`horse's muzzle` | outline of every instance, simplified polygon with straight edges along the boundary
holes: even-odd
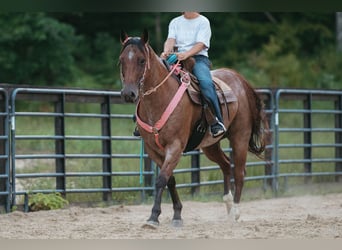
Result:
[[[138,97],[138,92],[133,90],[133,89],[125,87],[121,91],[121,96],[125,102],[134,103],[137,101]]]

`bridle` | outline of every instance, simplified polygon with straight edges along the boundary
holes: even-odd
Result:
[[[179,59],[176,64],[173,66],[171,70],[165,78],[157,85],[144,92],[143,89],[145,78],[145,77],[147,70],[150,70],[150,49],[148,43],[146,43],[143,45],[146,61],[142,77],[139,79],[138,84],[139,92],[141,97],[147,96],[157,91],[157,89],[163,85],[172,74],[176,71],[180,64],[180,63]],[[121,55],[125,48],[130,44],[134,44],[137,42],[139,38],[129,37],[127,37],[123,43],[123,46],[120,55]],[[122,74],[122,70],[120,70],[120,73],[121,81],[124,82],[124,78]],[[134,40],[136,42],[133,42],[133,38]]]
[[[143,73],[141,77],[138,82],[139,93],[140,93],[144,92],[142,90],[145,79],[146,72],[150,69],[150,52],[149,48],[148,43],[142,44],[141,45],[140,38],[134,37],[127,37],[122,43],[123,45],[120,53],[120,57],[128,45],[135,45],[140,49],[139,45],[143,46],[142,47],[142,50],[145,56],[146,63],[145,64]],[[122,73],[122,67],[121,65],[120,72],[120,76],[121,80],[123,83],[125,82],[124,77]]]

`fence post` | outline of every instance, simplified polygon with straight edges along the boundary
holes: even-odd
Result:
[[[0,175],[2,175],[6,174],[6,159],[2,158],[0,158]],[[3,116],[0,116],[0,136],[5,135],[5,128],[4,124],[5,120]],[[0,139],[0,154],[1,156],[5,155],[5,140]],[[6,183],[5,178],[0,178],[0,192],[6,191]],[[5,205],[6,203],[6,197],[1,195],[0,196],[0,205]],[[2,106],[0,103],[0,112],[2,112]]]
[[[342,127],[342,113],[337,113],[335,116],[335,128],[337,129],[341,129]],[[342,112],[342,95],[339,95],[336,101],[335,102],[335,109],[338,111]],[[335,134],[335,144],[342,144],[342,132],[336,131]],[[340,146],[336,146],[335,149],[335,158],[341,159],[342,157],[342,147]],[[342,170],[342,162],[338,161],[336,161],[335,170],[337,172],[341,172]],[[341,180],[341,176],[339,175],[335,175],[335,181],[337,181],[337,182]]]
[[[199,150],[195,150],[196,153],[192,155],[191,156],[191,167],[193,171],[191,173],[191,183],[200,183],[200,155]],[[191,194],[194,195],[199,193],[200,191],[200,185],[195,186],[191,187]]]
[[[9,212],[10,206],[9,182],[9,165],[8,167],[9,162],[8,147],[9,135],[7,127],[8,127],[8,103],[7,96],[5,92],[4,91],[0,97],[1,102],[0,103],[0,112],[4,113],[4,115],[0,115],[0,136],[3,136],[4,138],[0,140],[0,156],[4,157],[0,159],[0,175],[4,175],[6,177],[2,178],[0,178],[0,192],[8,192],[7,195],[0,195],[0,205],[4,205],[6,212]]]
[[[152,172],[153,168],[153,161],[148,157],[144,157],[144,171],[147,172]],[[154,185],[154,180],[153,182],[154,176],[149,174],[148,175],[144,175],[144,186],[147,187],[151,187],[155,188]],[[153,190],[149,190],[145,192],[150,196],[154,195],[153,194]],[[145,153],[145,149],[144,147],[144,151]]]
[[[108,157],[103,157],[102,163],[103,167],[103,173],[104,173],[108,174],[103,176],[103,188],[106,189],[111,190],[103,192],[103,201],[108,201],[112,200],[112,174],[111,176],[112,170],[112,165],[111,154],[112,150],[111,141],[111,120],[110,113],[111,115],[110,108],[110,96],[106,96],[105,100],[106,101],[101,104],[101,114],[107,115],[101,120],[102,132],[102,136],[106,138],[107,139],[102,140],[102,151],[103,155],[108,155]]]
[[[65,94],[61,94],[58,101],[55,102],[55,112],[61,115],[59,115],[55,117],[55,135],[57,136],[61,136],[61,139],[56,139],[55,144],[55,151],[56,155],[62,156],[56,158],[56,173],[61,173],[64,175],[62,176],[57,176],[56,179],[56,189],[59,190],[64,190],[60,193],[65,197],[66,193],[65,191],[66,189],[66,185],[65,168],[66,164],[65,160],[65,119],[64,115],[65,111],[64,107],[65,103]]]
[[[306,112],[302,115],[304,115],[303,120],[304,118],[304,129],[308,130],[304,132],[304,144],[307,145],[311,145],[309,146],[305,146],[304,149],[304,159],[307,160],[311,160],[309,161],[304,163],[304,172],[307,173],[311,173],[312,171],[312,166],[311,162],[312,156],[312,146],[311,148],[312,142],[312,116],[311,112],[312,107],[312,94],[308,94],[306,99],[304,101],[303,106],[304,104],[304,109],[309,110],[310,112]],[[307,183],[311,181],[311,176],[308,176],[304,177],[304,182]]]
[[[274,164],[272,160],[273,154],[273,145],[272,147],[273,141],[273,134],[272,130],[274,126],[273,123],[274,118],[273,105],[272,94],[270,93],[267,98],[264,98],[263,101],[265,105],[264,109],[271,110],[271,114],[266,113],[266,110],[265,112],[266,120],[268,124],[269,127],[266,136],[265,141],[266,147],[264,155],[265,159],[266,164],[265,162],[264,171],[266,176],[272,175],[273,164]],[[268,178],[267,180],[266,178],[266,183],[264,183],[271,187],[272,187],[272,179]],[[265,190],[267,187],[265,184]]]
[[[273,158],[272,173],[273,176],[272,181],[272,186],[273,194],[274,196],[278,196],[279,184],[278,180],[279,170],[279,119],[280,99],[281,98],[282,90],[280,90],[282,89],[278,90],[274,93],[274,97],[273,118],[273,149],[272,160]]]

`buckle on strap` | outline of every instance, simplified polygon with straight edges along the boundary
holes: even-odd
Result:
[[[154,127],[152,127],[152,133],[156,135],[156,133],[157,135],[159,131],[158,128]]]
[[[159,140],[159,134],[157,128],[153,127],[152,130],[155,138],[155,142],[158,147],[163,151],[166,149],[161,145],[161,144]]]
[[[184,72],[181,76],[181,82],[183,83],[187,86],[189,86],[191,81],[191,80],[190,76],[188,72]]]

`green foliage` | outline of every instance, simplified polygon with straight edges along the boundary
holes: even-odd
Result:
[[[268,43],[264,43],[260,49],[249,54],[246,62],[241,63],[238,67],[240,67],[242,72],[247,71],[247,79],[250,79],[255,85],[260,87],[287,88],[327,88],[331,89],[336,88],[342,80],[340,72],[336,66],[340,64],[342,60],[341,54],[337,53],[334,45],[333,32],[321,24],[312,22],[310,23],[306,21],[296,23],[294,20],[285,20],[277,25],[277,29],[274,35],[270,35]]]
[[[216,38],[212,46],[210,53],[216,67],[228,66],[236,69],[245,75],[252,83],[255,87],[269,87],[278,88],[282,87],[299,88],[337,88],[342,80],[341,74],[337,67],[341,63],[342,55],[336,52],[334,22],[334,14],[306,13],[272,13],[274,20],[271,22],[261,18],[264,13],[255,13],[253,14],[240,14],[226,15],[226,19],[222,24],[220,31],[225,35],[225,39],[220,39]],[[220,53],[216,54],[216,46]],[[213,23],[218,23],[217,18]]]
[[[68,205],[68,201],[63,198],[60,193],[56,193],[46,194],[39,193],[35,194],[29,195],[29,204],[30,211],[49,210],[59,209],[65,207],[63,206]]]
[[[129,35],[139,36],[144,28],[148,29],[150,34],[149,41],[156,52],[160,53],[167,35],[169,21],[181,13],[102,13],[63,12],[59,13],[0,13],[0,26],[2,33],[0,40],[0,68],[1,82],[50,86],[55,85],[72,87],[110,89],[120,90],[121,86],[117,63],[121,46],[119,38],[120,30],[124,29]],[[290,13],[269,13],[265,12],[241,13],[208,12],[203,14],[209,18],[212,28],[212,38],[209,54],[215,68],[230,67],[242,72],[253,85],[259,87],[338,88],[342,80],[341,66],[342,58],[341,53],[336,53],[336,27],[335,13]]]
[[[119,75],[118,67],[117,66],[119,54],[121,46],[119,42],[114,39],[109,33],[104,32],[100,32],[96,34],[94,39],[83,37],[79,47],[75,52],[75,56],[79,62],[79,68],[80,70],[79,74],[88,74],[92,76],[92,81],[100,83],[102,88],[106,87],[110,88],[118,84],[113,80],[113,76]]]
[[[275,40],[271,36],[270,42],[264,46],[262,52],[258,54],[252,54],[250,57],[248,62],[250,67],[254,67],[255,69],[260,71],[264,76],[269,87],[286,87],[290,86],[295,87],[300,87],[301,82],[301,63],[298,59],[295,54],[289,53],[283,54],[285,55],[280,55],[281,45],[277,44]],[[253,76],[250,77],[253,79]]]
[[[0,39],[0,73],[2,82],[22,84],[55,85],[63,83],[71,79],[72,75],[71,67],[74,63],[72,53],[74,48],[73,44],[77,41],[77,37],[74,33],[74,29],[69,25],[60,23],[56,20],[47,16],[43,13],[15,13],[3,14],[0,14],[0,25],[2,32]]]

